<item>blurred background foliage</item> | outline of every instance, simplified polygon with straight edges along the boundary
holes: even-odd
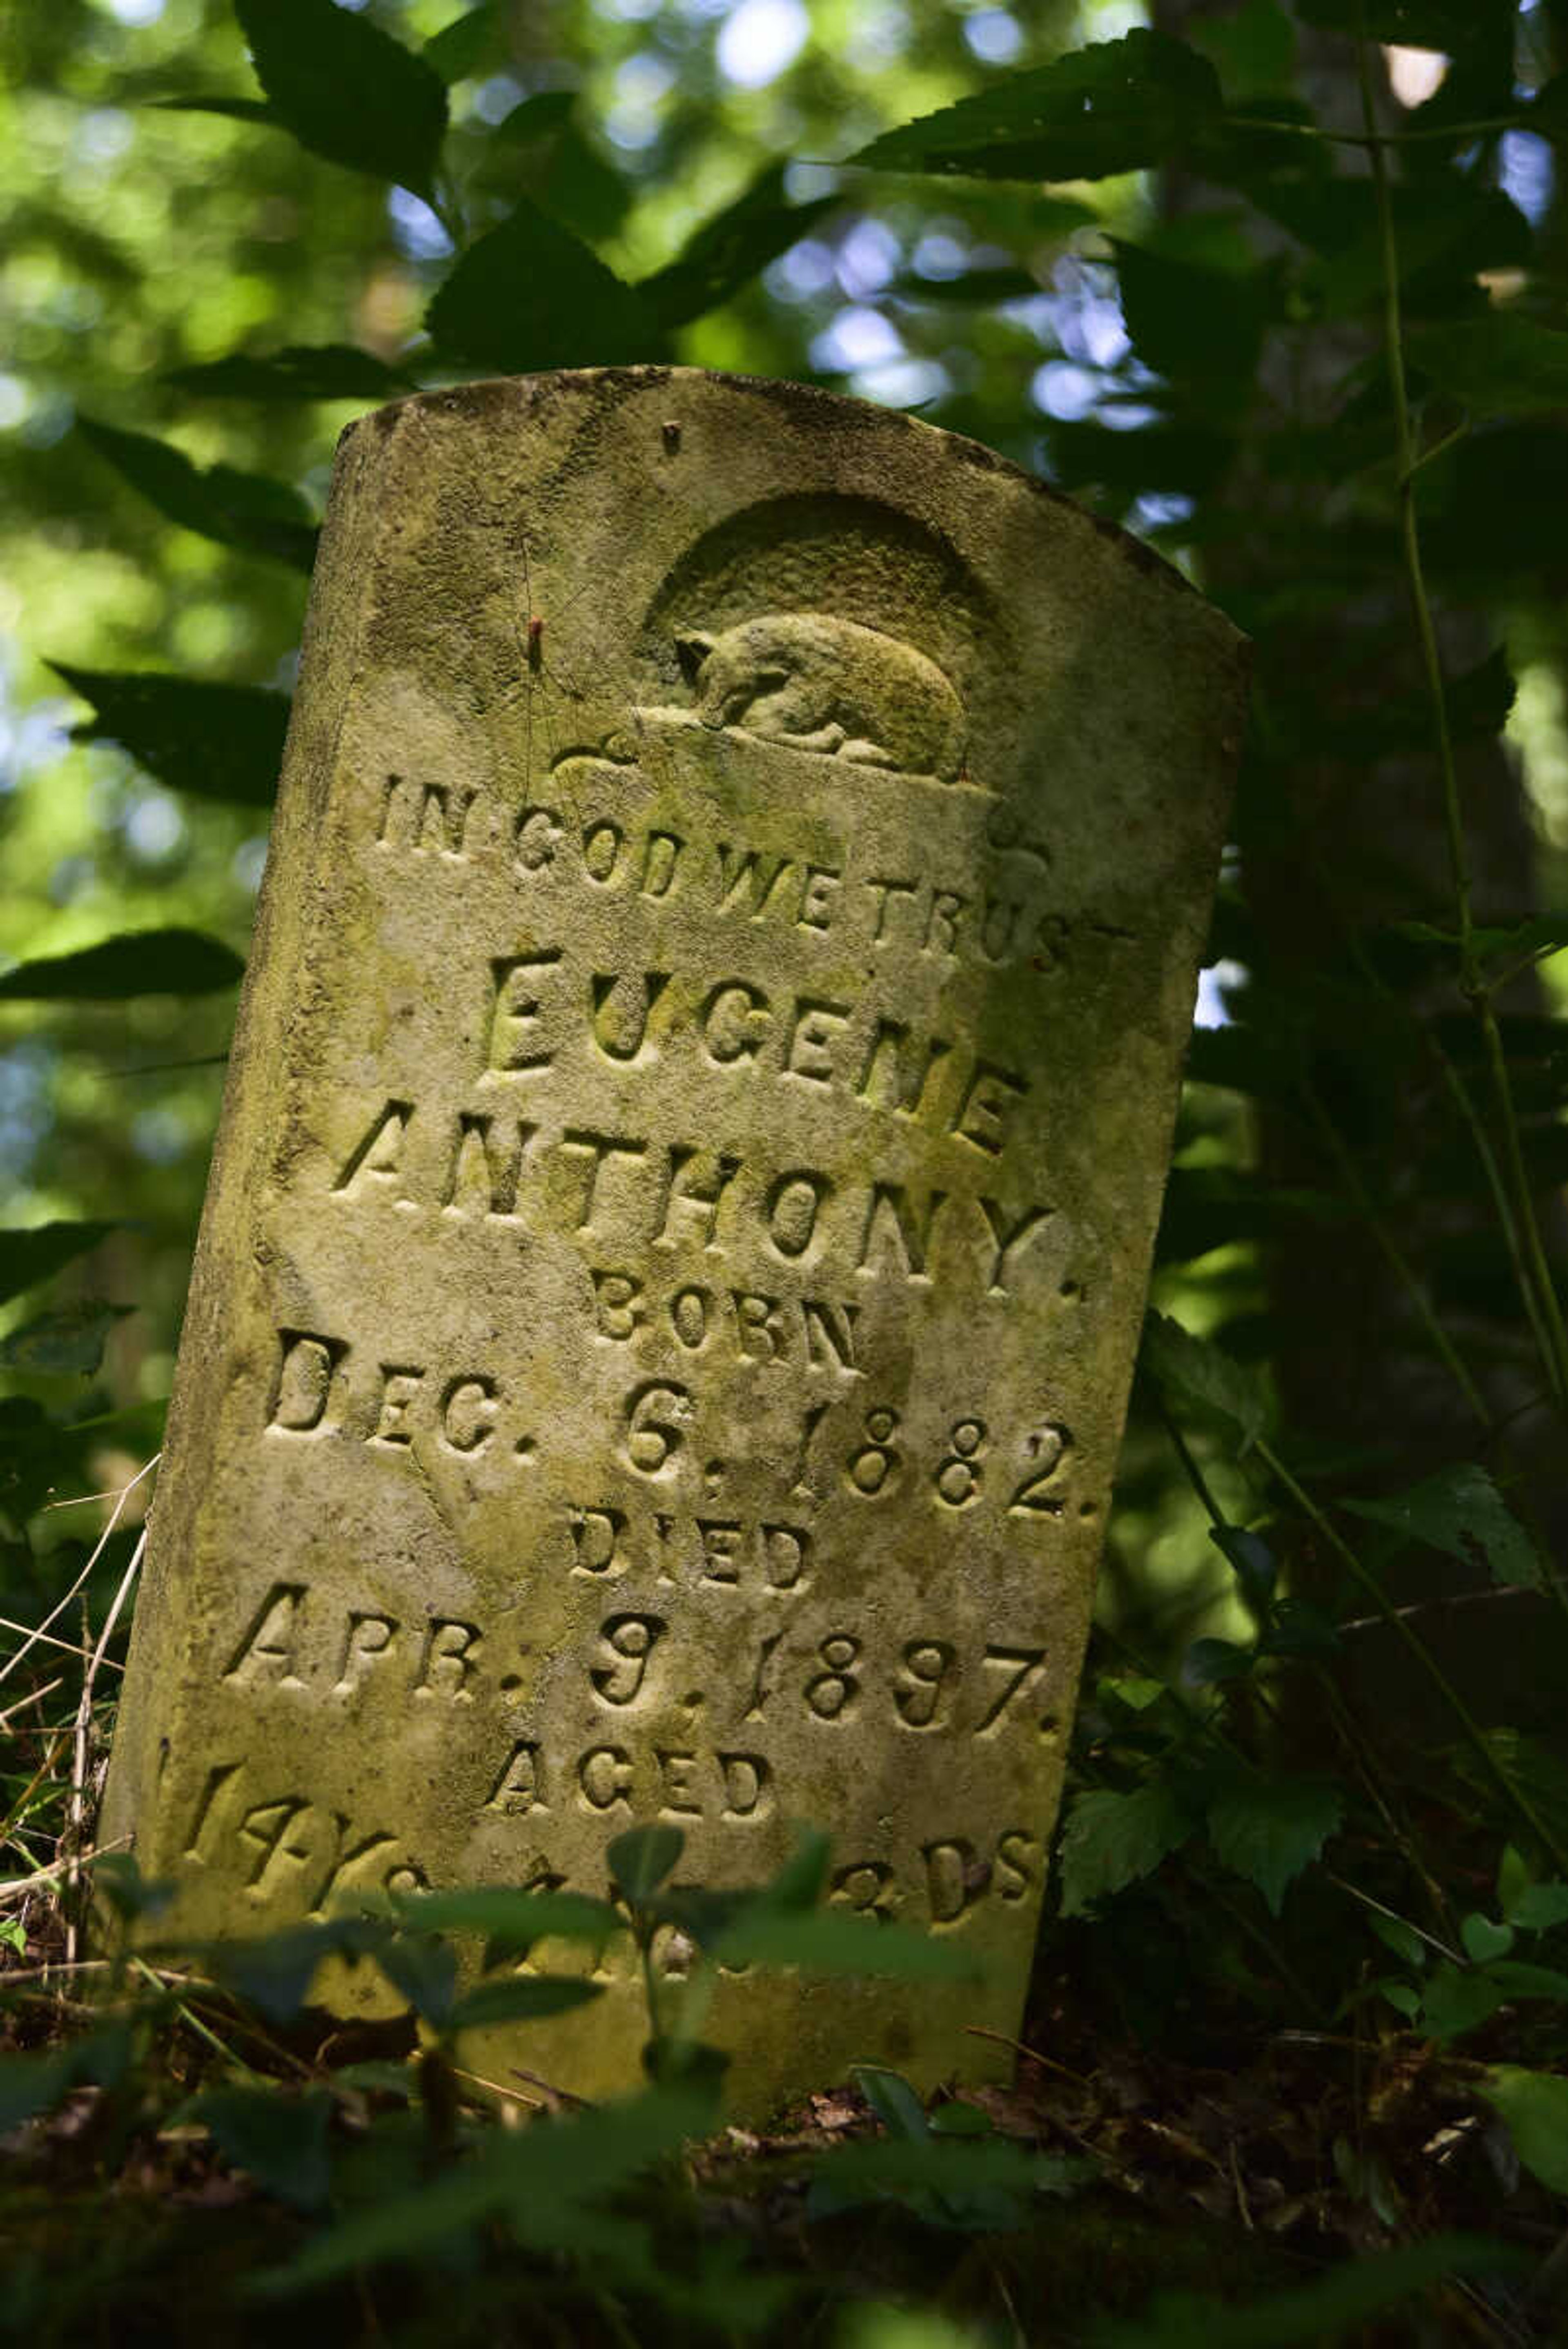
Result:
[[[421,324],[453,256],[526,197],[634,283],[667,268],[700,227],[758,182],[758,208],[800,210],[716,307],[669,299],[659,350],[686,362],[814,380],[975,435],[1149,538],[1233,609],[1260,642],[1261,712],[1237,822],[1258,888],[1235,857],[1198,1017],[1212,1026],[1251,1001],[1251,1043],[1273,1050],[1259,930],[1300,861],[1287,771],[1336,761],[1358,806],[1423,730],[1417,681],[1386,640],[1406,628],[1392,533],[1386,400],[1374,356],[1377,276],[1311,191],[1286,202],[1273,151],[1201,179],[1139,171],[1056,184],[842,167],[879,133],[1148,20],[1127,0],[369,0],[364,12],[449,80],[452,130],[435,202],[320,158],[242,110],[257,88],[227,0],[53,0],[12,10],[4,26],[6,180],[0,590],[0,955],[48,957],[120,931],[181,925],[243,947],[265,853],[265,812],[216,749],[173,790],[108,738],[72,740],[88,710],[57,671],[156,671],[287,692],[307,584],[296,561],[173,523],[130,483],[102,428],[155,435],[196,462],[264,478],[284,523],[320,516],[337,430],[370,400],[267,397],[178,373],[292,347],[352,346],[409,384],[443,379]],[[8,1306],[7,1515],[16,1580],[50,1585],[92,1512],[42,1505],[119,1478],[156,1446],[219,1093],[233,994],[0,1003],[0,1176],[9,1226],[87,1217],[114,1227],[53,1281]],[[1312,1165],[1269,1124],[1268,1086],[1241,1075],[1238,1053],[1197,1061],[1185,1101],[1157,1301],[1261,1361],[1279,1355],[1292,1275],[1260,1252],[1366,1217],[1368,1184],[1393,1213],[1413,1164],[1438,1165],[1438,1143],[1363,1124],[1368,1071],[1325,1071],[1340,1127]],[[1431,0],[1379,0],[1383,105],[1392,123],[1438,109],[1406,171],[1436,227],[1412,243],[1413,293],[1435,286],[1435,316],[1500,303],[1532,318],[1561,305],[1564,222],[1548,138],[1517,127],[1472,143],[1440,137],[1445,87],[1473,112],[1504,38],[1504,100],[1527,99],[1557,68],[1562,28],[1552,0],[1459,10],[1451,59],[1430,47]],[[1506,476],[1520,523],[1559,474],[1531,472],[1558,427],[1535,416],[1469,487],[1440,468],[1465,668],[1505,641],[1519,687],[1483,808],[1511,915],[1568,895],[1568,763],[1557,524],[1538,512],[1517,563],[1494,524]],[[1158,1423],[1136,1415],[1102,1609],[1143,1654],[1170,1659],[1196,1631],[1237,1626],[1233,1579]],[[1293,12],[1274,0],[1168,0],[1156,14],[1218,67],[1229,99],[1280,118],[1308,91],[1332,121],[1355,107],[1351,48],[1329,0]],[[1351,755],[1306,719],[1334,672],[1391,718]],[[1406,916],[1441,898],[1421,841],[1395,825],[1379,848]],[[1364,1337],[1327,1307],[1312,1341],[1346,1388]],[[1315,1430],[1309,1375],[1301,1442],[1330,1460],[1354,1454],[1330,1413]],[[1297,954],[1280,988],[1307,1003],[1324,972]],[[1383,1467],[1396,1484],[1427,1464],[1397,1436]],[[1328,1030],[1361,1019],[1329,992],[1318,1006]],[[1310,1247],[1295,1255],[1297,1295],[1323,1275]],[[1335,811],[1299,800],[1323,847]],[[1396,46],[1409,9],[1428,47]],[[1361,651],[1334,634],[1350,614]],[[1540,1122],[1557,1126],[1554,1078]]]

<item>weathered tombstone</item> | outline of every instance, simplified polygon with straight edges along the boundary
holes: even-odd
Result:
[[[605,1889],[605,1844],[638,1821],[685,1829],[684,1881],[755,1882],[786,1857],[796,1820],[832,1830],[834,1900],[965,1940],[987,1970],[976,1994],[781,1977],[725,1982],[709,2018],[752,2109],[875,2058],[927,2081],[996,2070],[1023,1993],[1240,724],[1240,639],[1170,569],[981,448],[894,414],[786,385],[646,367],[496,382],[406,400],[352,427],[340,450],[256,941],[203,1226],[102,1831],[180,1889],[159,1930],[202,1936],[276,1927],[370,1889],[492,1881]],[[490,2077],[516,2062],[580,2094],[634,2084],[643,2011],[629,1965],[597,2003],[477,2055]]]

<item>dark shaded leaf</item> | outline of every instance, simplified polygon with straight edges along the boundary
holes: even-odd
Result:
[[[1266,1417],[1262,1394],[1251,1375],[1210,1341],[1197,1337],[1173,1319],[1152,1312],[1146,1319],[1141,1362],[1168,1392],[1181,1402],[1229,1421],[1245,1452],[1262,1432]]]
[[[288,696],[270,688],[228,685],[174,676],[94,671],[52,663],[57,674],[94,709],[95,717],[73,730],[78,739],[104,739],[119,742],[138,763],[170,788],[201,797],[255,807],[271,807],[277,784],[290,707]]]
[[[1185,1684],[1193,1688],[1231,1682],[1250,1676],[1255,1665],[1257,1651],[1220,1638],[1207,1637],[1190,1642],[1181,1661],[1180,1678]]]
[[[169,519],[218,543],[278,559],[307,573],[313,565],[317,533],[303,500],[286,484],[221,465],[202,470],[177,449],[151,436],[120,429],[81,417],[75,427],[90,446]]]
[[[899,2073],[883,2066],[857,2065],[852,2074],[856,2084],[878,2120],[894,2138],[917,2143],[924,2141],[930,2133],[923,2102],[909,2083]]]
[[[421,55],[425,64],[448,86],[481,75],[501,50],[503,27],[495,0],[483,0],[424,43]]]
[[[150,102],[162,110],[198,112],[282,128],[281,119],[265,101],[253,98],[198,95],[154,99]]]
[[[1234,1568],[1245,1600],[1255,1612],[1265,1609],[1274,1591],[1278,1576],[1278,1562],[1268,1543],[1259,1534],[1232,1525],[1210,1527],[1210,1538]]]
[[[1481,414],[1557,413],[1568,403],[1568,335],[1533,318],[1494,306],[1480,317],[1418,329],[1410,337],[1410,355],[1416,364],[1453,397]]]
[[[607,1848],[607,1860],[612,1880],[628,1901],[635,1905],[657,1891],[678,1862],[684,1848],[685,1838],[681,1830],[670,1826],[636,1827],[614,1838]]]
[[[112,1223],[59,1220],[28,1227],[0,1228],[0,1304],[52,1278],[65,1265],[95,1247],[109,1233],[119,1226]]]
[[[427,1935],[401,1934],[380,1941],[374,1955],[383,1974],[424,2022],[439,2032],[446,2030],[452,2019],[456,2001],[457,1956],[450,1942]]]
[[[635,291],[661,328],[670,329],[684,325],[723,304],[842,201],[833,194],[794,207],[784,201],[785,165],[774,162],[764,169],[738,199],[696,230],[673,262],[637,284]]]
[[[1208,1837],[1221,1862],[1259,1887],[1274,1916],[1281,1914],[1284,1890],[1319,1854],[1325,1841],[1340,1827],[1344,1814],[1343,1789],[1328,1779],[1256,1775],[1231,1783],[1210,1803],[1207,1813]]]
[[[234,354],[215,361],[172,369],[161,378],[165,383],[200,397],[247,398],[268,401],[361,399],[381,400],[395,398],[411,388],[410,379],[367,351],[347,345],[286,346],[268,355]]]
[[[427,314],[427,328],[441,352],[459,360],[517,372],[649,360],[659,355],[659,331],[637,292],[616,276],[587,244],[526,199],[517,204],[508,218],[466,250],[437,293]]]
[[[1219,80],[1210,62],[1186,45],[1161,33],[1135,29],[1121,39],[1074,51],[1045,67],[1012,74],[997,87],[880,136],[850,160],[877,170],[1048,181],[1099,178],[1158,165],[1179,154],[1222,109]]]
[[[123,2076],[132,2051],[131,2033],[124,2024],[111,2024],[63,2047],[0,2056],[0,2137],[58,2105],[71,2089],[85,2083],[111,2086]]]
[[[1325,2349],[1325,2344],[1351,2338],[1349,2329],[1454,2276],[1494,2277],[1525,2271],[1528,2256],[1490,2239],[1449,2233],[1393,2251],[1349,2260],[1312,2282],[1239,2306],[1233,2302],[1181,2292],[1159,2294],[1145,2315],[1104,2323],[1090,2334],[1091,2349]]]
[[[1153,1781],[1127,1794],[1100,1788],[1076,1796],[1068,1811],[1060,1850],[1061,1912],[1064,1918],[1081,1914],[1096,1901],[1115,1893],[1150,1873],[1191,1834],[1198,1821],[1187,1802],[1168,1784]]]
[[[1156,373],[1201,391],[1210,413],[1216,398],[1238,405],[1249,393],[1260,357],[1265,326],[1275,306],[1272,280],[1257,268],[1242,271],[1204,265],[1151,246],[1113,239],[1125,319],[1138,359]]]
[[[483,1982],[458,2001],[450,2016],[451,2029],[458,2031],[542,2019],[570,2011],[601,1995],[604,1985],[578,1978],[518,1975]]]
[[[1343,1505],[1355,1515],[1438,1549],[1466,1563],[1483,1566],[1498,1586],[1539,1588],[1542,1585],[1542,1567],[1532,1537],[1511,1513],[1488,1472],[1471,1463],[1449,1468],[1403,1493],[1378,1501],[1348,1500]]]
[[[1095,2163],[1035,2153],[991,2135],[981,2141],[938,2137],[859,2142],[831,2148],[815,2161],[806,2203],[808,2219],[826,2218],[868,2202],[897,2201],[930,2224],[976,2231],[1006,2231],[1027,2224],[1033,2193],[1068,2194],[1098,2175]]]
[[[1300,1231],[1303,1225],[1327,1226],[1349,1221],[1352,1210],[1331,1194],[1281,1185],[1256,1175],[1224,1167],[1173,1167],[1168,1177],[1156,1250],[1157,1263],[1192,1262],[1218,1248],[1251,1239],[1281,1238]]]
[[[628,1929],[625,1918],[608,1903],[568,1891],[543,1892],[504,1886],[490,1886],[454,1890],[396,1895],[386,1905],[400,1922],[420,1931],[481,1935],[504,1943],[523,1955],[537,1941],[550,1936],[598,1944]]]
[[[1490,15],[1514,14],[1510,0],[1297,0],[1298,13],[1304,22],[1353,36],[1362,34],[1377,41],[1449,52],[1462,48],[1473,38],[1479,20]]]
[[[427,199],[431,191],[447,123],[446,85],[432,67],[383,33],[368,16],[334,5],[334,0],[235,0],[235,10],[274,118],[306,148],[330,160],[402,184]]]
[[[83,1299],[33,1319],[0,1340],[0,1367],[26,1374],[92,1375],[100,1366],[108,1336],[117,1320],[135,1310],[134,1307],[114,1305],[95,1299]]]
[[[1309,1602],[1289,1597],[1278,1603],[1272,1621],[1258,1643],[1262,1654],[1319,1661],[1336,1652],[1341,1641],[1337,1627],[1324,1612]]]
[[[237,983],[244,968],[242,957],[219,940],[184,927],[125,932],[73,951],[21,961],[0,974],[0,1000],[111,1000],[157,994],[192,996],[221,991]]]
[[[378,1954],[387,1938],[387,1928],[364,1918],[342,1918],[302,1925],[247,1940],[233,1940],[209,1945],[200,1952],[216,1978],[276,2023],[291,2023],[304,2008],[315,1973],[327,1957]]]
[[[199,2095],[184,2107],[182,2116],[203,2123],[226,2161],[247,2174],[267,2191],[303,2211],[317,2209],[328,2200],[332,2180],[327,2137],[333,2110],[333,2095],[324,2088],[308,2088],[295,2095],[275,2088],[220,2088]]]

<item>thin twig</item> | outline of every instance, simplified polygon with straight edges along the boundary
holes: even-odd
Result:
[[[146,1551],[147,1537],[145,1526],[139,1537],[86,1671],[75,1728],[70,1801],[67,1811],[67,1827],[71,1847],[65,1889],[68,1899],[78,1890],[82,1865],[78,1848],[85,1830],[88,1802],[87,1786],[90,1754],[93,1693],[99,1670]],[[76,1957],[80,1921],[73,1905],[67,1912],[67,1953],[68,1960]]]
[[[45,1634],[87,1583],[119,1519],[130,1495],[157,1465],[162,1454],[157,1454],[120,1489],[113,1509],[100,1537],[79,1576],[23,1645],[0,1666],[0,1684],[5,1681],[35,1643]]]

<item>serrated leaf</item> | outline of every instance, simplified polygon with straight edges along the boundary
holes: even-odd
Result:
[[[306,148],[327,160],[400,184],[427,199],[431,192],[447,124],[446,85],[431,66],[394,41],[367,16],[333,5],[333,0],[235,0],[235,10],[273,117]]]
[[[75,693],[92,705],[95,716],[73,729],[76,739],[103,739],[119,742],[137,762],[168,787],[197,796],[254,807],[270,807],[275,793],[290,708],[288,696],[269,688],[235,686],[173,676],[86,670],[56,662],[49,664]]]
[[[1142,1359],[1144,1365],[1170,1395],[1228,1421],[1240,1441],[1240,1450],[1244,1453],[1262,1433],[1266,1419],[1262,1395],[1251,1375],[1210,1340],[1197,1337],[1173,1319],[1151,1311],[1146,1319]]]
[[[518,1975],[483,1982],[458,2001],[450,2017],[452,2030],[458,2032],[496,2025],[541,2020],[573,2010],[600,1996],[605,1985],[579,1978]]]
[[[723,304],[843,200],[834,194],[794,206],[785,202],[785,165],[774,162],[764,169],[737,200],[696,229],[674,261],[638,283],[635,291],[659,326],[666,330],[683,326]]]
[[[70,952],[22,960],[0,974],[0,1000],[119,1000],[156,994],[192,996],[219,992],[235,984],[244,973],[244,960],[223,942],[184,927],[124,932]]]
[[[332,2180],[327,2137],[333,2110],[333,2095],[324,2088],[308,2088],[293,2095],[275,2087],[254,2088],[220,2088],[199,2095],[186,2108],[186,2116],[202,2122],[228,2164],[245,2172],[268,2192],[305,2211],[318,2209],[328,2200]]]
[[[1488,1472],[1471,1463],[1448,1469],[1401,1494],[1378,1501],[1347,1500],[1342,1505],[1350,1512],[1473,1566],[1482,1566],[1498,1587],[1541,1588],[1542,1567],[1532,1539],[1509,1510]]]
[[[0,1227],[0,1305],[44,1282],[67,1264],[95,1248],[105,1237],[120,1226],[113,1223],[59,1219],[29,1227]]]
[[[298,492],[286,484],[220,464],[202,470],[176,448],[155,438],[78,417],[75,429],[133,487],[170,520],[215,542],[246,552],[266,555],[308,573],[313,565],[318,533]]]
[[[807,1913],[760,1908],[748,1911],[722,1937],[713,1952],[719,1962],[730,1965],[754,1963],[796,1967],[810,1974],[888,1976],[907,1980],[973,1980],[979,1971],[975,1958],[961,1947],[897,1925],[874,1923],[838,1909]]]
[[[1139,28],[1117,40],[1076,50],[1043,67],[1012,73],[998,87],[880,136],[850,160],[876,170],[1047,181],[1100,178],[1161,164],[1183,151],[1221,111],[1220,83],[1211,65],[1194,49],[1167,35]]]
[[[1568,335],[1528,316],[1493,306],[1485,316],[1421,328],[1410,336],[1410,355],[1415,363],[1454,398],[1482,416],[1558,412],[1568,401]]]
[[[1490,2068],[1482,2092],[1503,2117],[1521,2164],[1552,2192],[1568,2196],[1568,2078],[1513,2065],[1496,2065]]]
[[[85,1299],[30,1319],[0,1340],[0,1367],[22,1374],[92,1375],[100,1368],[108,1336],[117,1321],[137,1309]]]
[[[409,391],[412,380],[360,347],[345,345],[286,346],[268,355],[234,354],[223,359],[171,369],[161,379],[170,386],[204,398],[240,398],[271,402],[301,400],[389,399]]]
[[[1206,1817],[1210,1841],[1222,1863],[1257,1886],[1275,1917],[1280,1914],[1286,1888],[1319,1854],[1325,1841],[1338,1829],[1344,1816],[1343,1790],[1334,1782],[1324,1779],[1258,1775],[1232,1782],[1210,1803]]]
[[[616,276],[586,243],[533,203],[524,199],[503,222],[465,251],[431,303],[425,325],[441,353],[463,362],[524,373],[566,367],[639,362],[658,357],[659,330],[637,291]]]
[[[1068,1810],[1060,1849],[1061,1913],[1064,1918],[1081,1914],[1093,1903],[1152,1873],[1191,1833],[1197,1822],[1187,1802],[1168,1784],[1157,1780],[1130,1792],[1095,1790],[1077,1795]]]

